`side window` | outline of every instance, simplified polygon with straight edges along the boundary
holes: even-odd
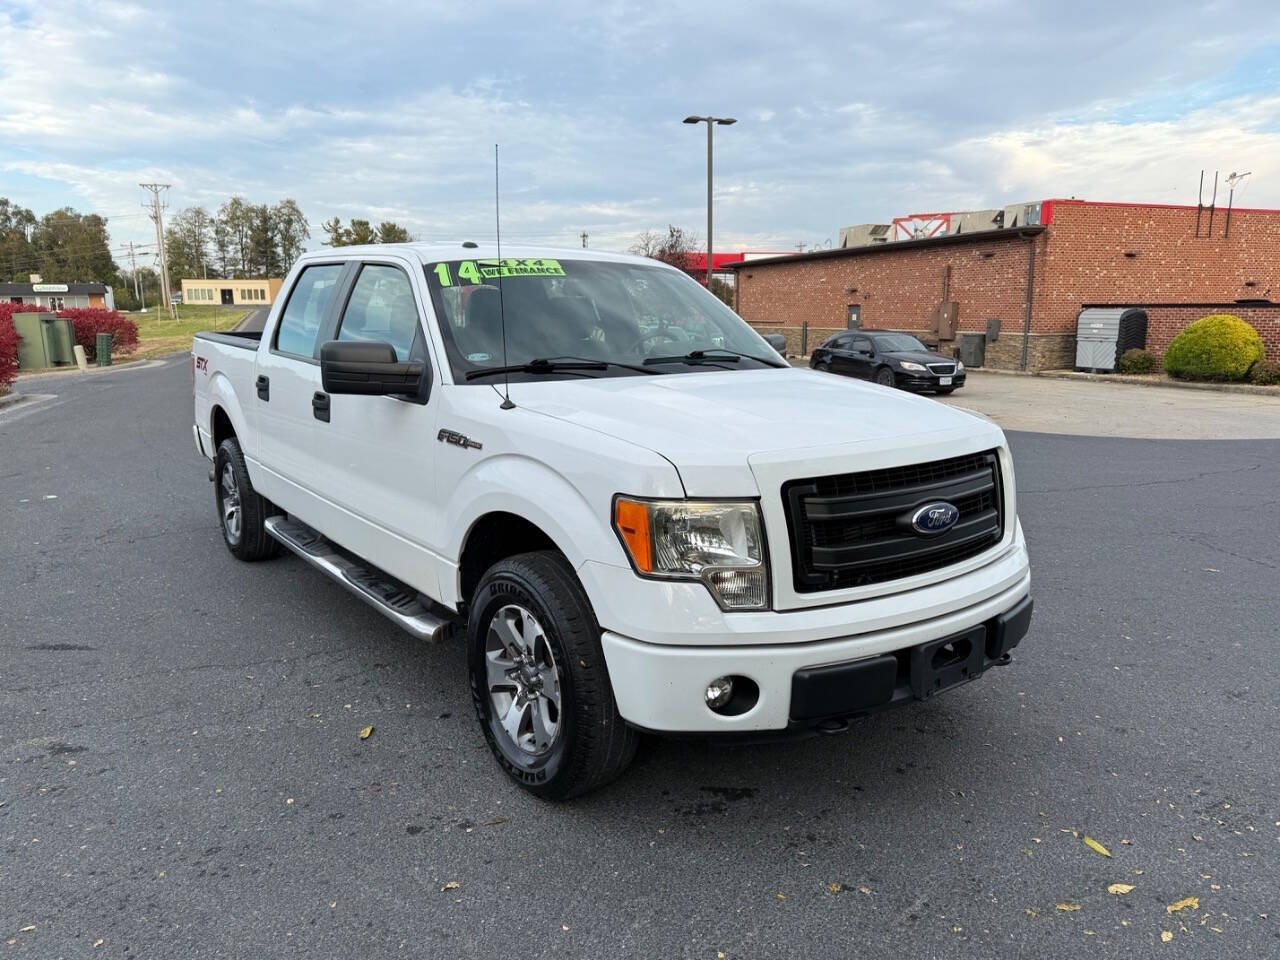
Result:
[[[400,361],[407,360],[419,329],[419,316],[408,276],[399,267],[367,263],[361,270],[344,311],[337,336],[339,340],[352,340],[386,342],[393,346]]]
[[[343,268],[341,264],[326,264],[304,268],[291,292],[276,333],[275,348],[282,352],[309,358],[314,355],[317,337]]]
[[[871,353],[871,343],[869,339],[865,338],[853,338],[851,349],[857,352],[866,353]]]
[[[840,335],[833,338],[827,345],[831,349],[845,350],[849,348],[851,339],[848,335]]]

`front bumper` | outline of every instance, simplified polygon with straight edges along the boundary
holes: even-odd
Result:
[[[952,384],[945,386],[941,383],[942,377],[929,373],[912,373],[896,372],[897,386],[903,389],[925,391],[932,391],[942,389],[957,389],[965,386],[966,373],[955,374],[950,377]]]
[[[885,630],[806,643],[742,646],[675,646],[646,643],[606,630],[601,639],[620,714],[631,725],[654,732],[746,735],[828,728],[841,721],[930,695],[980,676],[987,667],[1001,660],[1024,636],[1031,617],[1029,570],[1016,583],[997,594],[949,614]],[[732,717],[714,712],[705,705],[704,694],[708,682],[723,675],[746,676],[758,686],[759,696],[752,708]],[[958,654],[942,652],[940,661],[928,645],[937,641],[965,639],[967,644],[955,642]]]

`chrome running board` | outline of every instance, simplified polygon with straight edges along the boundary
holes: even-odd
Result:
[[[264,522],[267,533],[311,565],[363,600],[412,635],[429,642],[437,642],[443,639],[453,620],[446,614],[432,610],[415,590],[376,568],[361,562],[343,551],[317,531],[296,519],[274,515]]]

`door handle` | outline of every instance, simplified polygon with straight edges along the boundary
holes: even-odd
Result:
[[[330,422],[330,398],[327,394],[318,391],[313,394],[312,403],[314,417],[318,420],[325,422]]]
[[[269,401],[269,378],[264,375],[258,375],[255,384],[258,398],[264,401]]]

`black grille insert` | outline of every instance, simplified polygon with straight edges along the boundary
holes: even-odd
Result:
[[[789,481],[781,488],[791,544],[795,590],[805,593],[867,585],[909,577],[963,561],[998,544],[1003,532],[1003,508],[999,462],[994,450],[939,461],[847,474]],[[916,507],[937,500],[950,502],[960,510],[957,524],[943,534],[928,536],[915,532],[908,519]]]

